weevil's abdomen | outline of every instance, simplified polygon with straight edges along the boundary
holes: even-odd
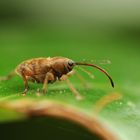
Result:
[[[18,65],[15,71],[16,71],[16,73],[22,77],[23,72],[25,76],[29,79],[33,79],[40,83],[42,83],[44,80],[47,73],[48,72],[50,71],[51,67],[51,58],[35,58],[37,59],[33,59],[22,62],[20,65]]]

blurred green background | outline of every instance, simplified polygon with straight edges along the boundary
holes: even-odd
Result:
[[[57,56],[61,55],[67,57],[69,57],[75,60],[83,61],[84,58],[88,61],[93,60],[104,60],[109,59],[113,65],[107,66],[114,78],[119,76],[125,82],[130,82],[131,85],[133,80],[139,82],[138,66],[139,60],[140,15],[139,5],[140,5],[138,1],[130,1],[126,0],[120,1],[110,1],[112,0],[102,1],[91,0],[85,1],[81,0],[71,1],[64,1],[62,0],[58,1],[52,0],[42,1],[44,0],[36,1],[9,0],[5,1],[0,1],[0,30],[1,64],[1,69],[5,69],[4,73],[6,73],[16,66],[18,63],[27,58],[30,58],[42,56]],[[3,63],[3,60],[9,60],[8,63]],[[117,79],[114,80],[118,83]]]
[[[94,0],[77,0],[73,1],[63,0],[30,0],[26,1],[20,0],[1,0],[0,3],[0,75],[5,75],[15,68],[23,60],[35,57],[61,56],[68,57],[76,61],[94,62],[109,71],[115,81],[116,89],[121,91],[124,95],[127,94],[130,102],[132,98],[133,103],[136,103],[136,110],[131,114],[135,119],[140,121],[138,110],[140,103],[138,103],[140,87],[139,88],[140,80],[140,76],[139,71],[140,67],[139,63],[140,59],[140,7],[140,2],[137,0],[121,0],[117,1],[109,0],[104,1]],[[103,85],[111,90],[109,83],[103,74],[95,70],[94,73],[95,76],[94,83]],[[107,60],[111,61],[111,64],[101,64],[102,60]],[[14,88],[10,90],[6,90],[10,93],[14,92]],[[0,86],[2,94],[6,91]],[[21,86],[17,91],[23,90]],[[139,125],[134,131],[138,131]]]

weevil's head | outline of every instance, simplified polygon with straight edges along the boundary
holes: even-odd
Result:
[[[54,58],[53,59],[53,63],[52,67],[58,77],[60,77],[64,74],[66,74],[70,72],[71,72],[75,65],[76,65],[74,61],[70,59],[61,57],[56,57]]]

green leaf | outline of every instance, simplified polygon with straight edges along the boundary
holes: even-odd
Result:
[[[70,77],[70,80],[84,98],[85,100],[77,101],[65,82],[59,82],[49,85],[49,90],[47,94],[42,96],[38,96],[37,89],[42,87],[42,85],[30,84],[30,90],[26,97],[21,95],[24,88],[23,82],[21,78],[17,76],[10,81],[0,82],[0,129],[2,129],[4,124],[10,128],[13,126],[18,130],[18,125],[22,125],[27,124],[28,132],[31,125],[32,127],[34,123],[34,117],[38,119],[43,116],[44,118],[50,117],[51,119],[41,119],[41,124],[45,123],[47,127],[42,126],[53,135],[53,131],[59,132],[61,130],[58,126],[62,127],[64,133],[67,134],[71,133],[75,137],[79,137],[87,139],[98,138],[96,139],[121,140],[125,140],[140,139],[139,131],[140,129],[140,110],[139,112],[140,102],[139,85],[140,77],[138,69],[140,68],[139,63],[139,47],[131,48],[137,45],[127,40],[117,39],[112,37],[107,42],[107,37],[97,37],[93,35],[86,40],[82,40],[83,35],[75,37],[69,34],[67,39],[65,36],[66,32],[60,34],[54,31],[54,37],[55,41],[53,42],[49,36],[52,32],[42,30],[40,36],[37,35],[40,29],[32,29],[25,31],[21,28],[18,32],[17,30],[7,31],[10,37],[4,36],[0,39],[3,46],[0,49],[1,54],[0,57],[0,75],[6,75],[16,67],[21,62],[27,59],[36,57],[61,56],[68,57],[76,61],[84,61],[83,58],[87,61],[96,63],[107,70],[113,78],[115,82],[115,89],[112,88],[107,78],[101,73],[98,70],[90,68],[84,68],[94,74],[95,78],[92,79],[78,68],[76,69],[84,78],[86,82],[87,88],[74,76]],[[108,59],[113,63],[106,65],[100,64],[100,60]],[[70,124],[67,122],[62,122],[65,120],[71,120]],[[81,43],[77,42],[78,37],[81,39]],[[92,42],[92,37],[98,42]],[[53,118],[58,118],[61,120],[51,120]],[[7,122],[14,122],[9,126]],[[104,39],[101,43],[98,38]],[[68,43],[72,37],[73,37],[72,42]],[[66,124],[68,123],[67,127],[62,123]],[[54,129],[49,130],[48,127],[52,128]],[[30,133],[36,137],[36,134]],[[81,127],[87,129],[82,130]],[[48,37],[46,42],[46,36]],[[56,123],[56,126],[52,123]]]

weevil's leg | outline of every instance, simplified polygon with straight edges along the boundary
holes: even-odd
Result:
[[[71,76],[75,74],[80,81],[83,85],[85,88],[89,88],[89,86],[86,82],[84,78],[75,70],[74,70],[70,72],[66,75],[63,75],[60,79],[61,81],[65,81],[66,80]]]
[[[75,94],[77,100],[80,100],[84,98],[80,95],[80,94],[74,87],[72,83],[68,80],[69,77],[75,74],[75,71],[72,71],[70,72],[66,75],[61,75],[63,76],[59,79],[62,81],[66,81],[66,82],[73,94]]]
[[[48,89],[48,81],[53,81],[51,82],[55,81],[54,75],[52,73],[48,72],[46,75],[43,85],[42,91],[44,92],[42,93],[46,93]]]
[[[61,75],[63,76],[60,78],[60,81],[65,81],[66,80],[71,76],[75,74],[75,71],[74,70],[65,75]]]
[[[84,87],[88,89],[89,87],[89,86],[83,76],[76,71],[76,73],[75,74],[80,81]]]
[[[80,94],[75,88],[71,82],[67,79],[66,82],[73,94],[75,95],[77,100],[82,100],[83,98]]]
[[[71,71],[66,75],[69,77],[75,74],[76,72],[77,71],[73,70]]]
[[[17,74],[13,71],[6,76],[4,76],[0,77],[0,81],[6,81],[11,79]]]
[[[21,75],[24,81],[25,89],[23,93],[24,94],[26,94],[27,93],[29,88],[28,83],[28,81],[23,71]]]
[[[48,74],[47,74],[44,81],[42,90],[44,94],[47,92],[48,88]]]
[[[85,88],[89,88],[88,84],[87,83],[82,75],[78,73],[79,72],[75,70],[74,69],[72,74],[75,74],[77,78],[78,78]],[[69,74],[69,73],[68,72],[68,74]]]
[[[35,83],[36,81],[36,79],[31,77],[27,77],[27,80],[30,82]]]
[[[87,70],[81,67],[76,67],[78,68],[85,73],[92,79],[94,79],[95,76],[90,72]]]

